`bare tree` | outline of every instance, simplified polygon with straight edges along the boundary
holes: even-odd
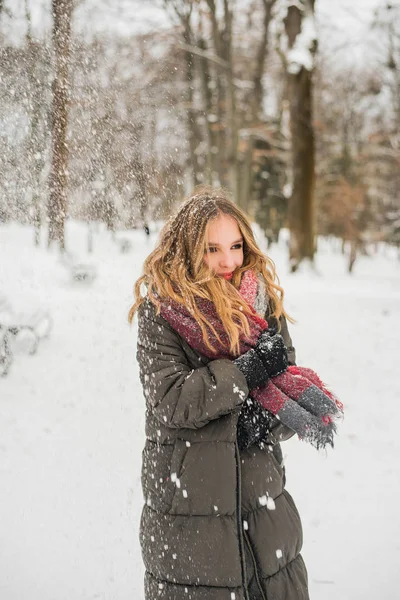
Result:
[[[198,185],[201,181],[201,171],[197,149],[201,140],[199,128],[197,122],[197,111],[194,105],[195,65],[195,54],[191,51],[195,49],[196,43],[192,26],[192,17],[195,4],[197,4],[196,0],[164,0],[164,6],[167,10],[171,10],[174,16],[178,18],[181,28],[182,47],[184,51],[185,73],[186,88],[184,105],[186,110],[186,114],[190,160],[190,167],[193,185]]]
[[[71,36],[71,20],[73,8],[73,0],[52,0],[53,28],[52,36],[54,49],[55,69],[52,90],[53,95],[52,102],[51,124],[52,142],[52,153],[50,179],[50,192],[48,208],[49,228],[48,243],[57,242],[61,250],[65,249],[64,227],[67,210],[67,166],[68,160],[67,137],[69,88],[69,60]]]
[[[216,0],[205,0],[209,10],[209,17],[211,24],[214,49],[219,61],[215,63],[216,111],[215,121],[216,125],[219,157],[219,181],[221,185],[235,187],[236,178],[238,131],[233,65],[232,34],[233,22],[233,11],[230,0],[223,0],[223,7],[222,16],[218,18]]]
[[[288,45],[288,51],[286,55],[286,64],[288,80],[288,94],[290,106],[290,123],[292,150],[292,192],[289,204],[289,214],[290,242],[289,253],[292,272],[296,270],[302,260],[307,258],[313,261],[315,249],[315,205],[314,198],[315,176],[315,145],[313,123],[313,81],[314,59],[317,44],[314,25],[314,8],[315,0],[299,0],[295,3],[290,2],[284,22]]]
[[[30,167],[30,180],[32,191],[32,217],[34,228],[34,245],[39,246],[42,220],[41,175],[45,165],[45,149],[47,137],[47,109],[44,91],[46,80],[45,68],[49,66],[47,60],[48,56],[47,47],[34,39],[32,35],[31,18],[31,12],[29,8],[28,0],[25,0],[25,13],[27,24],[26,42],[27,62],[27,74],[29,89],[29,108],[30,124],[27,147],[28,153],[28,160]]]
[[[268,52],[268,40],[273,7],[277,0],[258,0],[249,7],[247,21],[234,0],[192,0],[188,2],[181,0],[164,0],[164,7],[174,10],[174,17],[179,16],[181,40],[179,47],[186,52],[186,73],[185,82],[189,89],[186,98],[185,109],[188,113],[188,137],[191,159],[191,171],[198,170],[198,177],[194,179],[194,184],[204,179],[213,184],[230,188],[237,201],[243,208],[247,208],[247,202],[252,192],[252,180],[253,138],[246,133],[252,128],[255,136],[257,127],[264,124],[262,120],[263,106],[263,82]],[[253,24],[251,16],[255,9],[257,15]],[[251,34],[257,30],[257,37]]]
[[[400,5],[395,5],[388,1],[381,9],[382,18],[381,27],[386,34],[387,31],[387,67],[391,74],[391,80],[390,85],[393,101],[393,106],[395,118],[395,128],[398,133],[400,125]],[[379,13],[377,16],[378,25],[379,27]]]
[[[244,210],[248,210],[248,202],[251,196],[253,187],[253,173],[254,175],[253,163],[254,143],[257,136],[257,130],[263,120],[263,112],[262,108],[264,93],[263,80],[268,56],[269,44],[269,33],[272,16],[272,11],[277,0],[262,0],[263,12],[263,18],[261,36],[256,53],[255,66],[252,81],[252,93],[249,104],[249,120],[251,128],[255,130],[253,135],[248,136],[247,146],[242,164],[238,166],[236,171],[237,181],[236,186],[238,203]]]
[[[268,56],[269,40],[269,31],[272,18],[272,12],[277,0],[262,0],[263,12],[263,23],[261,37],[256,54],[255,68],[253,76],[253,87],[254,91],[251,104],[252,119],[255,121],[259,121],[262,117],[262,106],[264,91],[262,80],[265,72],[265,68]]]
[[[210,186],[219,181],[220,164],[220,158],[218,150],[218,137],[217,126],[213,114],[213,92],[212,94],[213,81],[209,61],[209,49],[208,45],[202,30],[200,33],[199,47],[202,52],[199,58],[199,67],[200,73],[202,94],[203,98],[207,138],[206,178]]]

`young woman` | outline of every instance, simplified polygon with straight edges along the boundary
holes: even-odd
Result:
[[[222,191],[204,188],[192,195],[164,227],[157,246],[144,263],[144,274],[135,285],[136,302],[130,312],[130,321],[138,310],[138,360],[146,405],[146,443],[143,453],[142,484],[145,501],[141,522],[140,540],[145,569],[145,600],[308,600],[307,572],[301,556],[302,532],[300,517],[292,498],[285,488],[285,476],[280,443],[296,433],[319,448],[331,443],[335,429],[333,421],[341,408],[312,370],[295,367],[295,353],[288,331],[283,304],[283,291],[276,281],[274,263],[258,249],[248,219]],[[147,294],[141,296],[143,283]]]

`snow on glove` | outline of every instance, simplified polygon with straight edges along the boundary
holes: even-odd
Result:
[[[288,366],[288,359],[287,350],[282,336],[277,333],[271,333],[268,329],[260,335],[256,344],[255,349],[265,368],[270,377],[274,377],[285,371]]]
[[[248,351],[233,361],[245,376],[248,386],[250,390],[262,386],[268,381],[269,377],[273,377],[286,370],[288,363],[287,350],[283,339],[281,335],[269,330],[265,330],[259,337],[257,342],[255,348]]]
[[[261,359],[255,349],[251,349],[234,360],[233,362],[245,376],[247,384],[250,390],[255,388],[264,386],[268,380],[269,376]]]
[[[265,440],[277,420],[271,413],[266,410],[254,399],[248,397],[242,405],[237,424],[237,438],[240,451],[243,450],[254,444]]]

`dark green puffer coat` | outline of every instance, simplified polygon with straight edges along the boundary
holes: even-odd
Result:
[[[139,310],[138,360],[146,404],[146,444],[143,452],[142,481],[145,504],[141,517],[140,540],[145,569],[145,600],[308,600],[307,573],[301,556],[302,532],[299,514],[290,495],[284,488],[284,470],[281,465],[282,455],[279,442],[291,436],[292,432],[280,424],[271,433],[270,445],[262,450],[255,445],[240,453],[236,435],[237,421],[241,406],[248,393],[245,377],[230,360],[210,360],[194,351],[146,301]],[[285,321],[281,332],[287,345],[292,346]],[[295,353],[290,349],[289,358],[293,362]]]

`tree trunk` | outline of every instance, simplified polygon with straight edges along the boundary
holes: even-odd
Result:
[[[277,0],[263,0],[264,14],[262,36],[257,53],[253,78],[253,93],[250,106],[250,122],[252,126],[258,124],[262,118],[262,107],[264,92],[262,82],[265,70],[265,65],[268,53],[269,28],[272,17],[272,9]],[[254,139],[250,137],[248,143],[242,167],[237,169],[237,200],[239,205],[243,210],[248,211],[248,204],[252,194],[253,182],[253,174],[252,170],[253,164],[253,155]]]
[[[193,105],[195,72],[194,56],[190,51],[185,52],[186,71],[187,93],[187,119],[189,138],[190,162],[192,173],[192,177],[193,185],[195,186],[201,183],[201,176],[197,150],[198,145],[200,141],[200,133],[196,119],[197,115]],[[192,45],[192,32],[190,22],[190,14],[184,18],[184,43],[190,46]]]
[[[233,196],[237,201],[239,196],[238,181],[238,131],[236,103],[236,93],[234,81],[234,71],[232,41],[233,15],[232,9],[228,0],[224,0],[224,30],[222,36],[222,55],[228,66],[226,73],[227,86],[227,90],[229,101],[229,126],[230,132],[228,161],[229,165],[229,178],[231,185]]]
[[[214,125],[214,129],[217,137],[218,161],[218,174],[220,185],[224,187],[230,187],[229,174],[228,148],[226,118],[226,106],[227,102],[226,65],[224,67],[217,65],[215,78],[216,84],[216,117]],[[215,53],[218,57],[224,60],[225,56],[224,49],[223,30],[221,34],[217,14],[217,9],[215,0],[206,0],[210,13],[210,17],[212,25],[212,34]]]
[[[32,198],[33,214],[34,236],[34,245],[39,248],[40,242],[40,237],[42,225],[41,204],[40,196],[34,193]]]
[[[39,132],[39,119],[40,105],[39,107],[40,98],[38,89],[33,89],[36,87],[33,76],[30,76],[31,82],[31,108],[32,112],[30,120],[30,134],[28,145],[31,163],[32,204],[32,219],[34,227],[34,242],[35,246],[40,246],[40,237],[42,222],[42,205],[40,191],[40,176],[44,166],[43,153],[43,148],[38,148]],[[30,71],[34,75],[33,64]]]
[[[58,243],[61,250],[65,250],[65,241],[64,230],[67,207],[66,197],[68,152],[67,148],[68,98],[69,87],[68,74],[71,33],[72,0],[52,0],[53,28],[53,43],[55,58],[55,70],[52,88],[53,97],[52,102],[52,120],[51,124],[52,142],[52,154],[50,176],[50,194],[48,208],[49,227],[48,240],[49,247],[54,242]]]
[[[292,150],[293,191],[289,203],[288,217],[289,221],[290,237],[289,254],[292,272],[296,270],[302,260],[307,258],[313,261],[315,249],[315,209],[314,198],[315,176],[315,146],[313,124],[312,70],[299,63],[294,69],[289,60],[288,73],[288,94],[290,106],[290,125]],[[300,9],[298,4],[289,6],[285,26],[290,51],[293,47],[302,28],[302,23],[306,10],[309,18],[314,14],[314,0],[302,0]],[[310,52],[315,53],[316,48],[309,48]]]
[[[34,228],[34,244],[37,248],[40,244],[40,238],[42,222],[42,208],[40,184],[40,177],[45,164],[44,155],[45,145],[42,141],[40,128],[41,112],[41,108],[44,101],[43,96],[43,82],[41,77],[41,73],[38,73],[38,64],[40,60],[40,45],[34,42],[32,37],[31,12],[29,7],[28,0],[25,0],[25,13],[27,24],[26,42],[28,53],[29,67],[28,65],[27,73],[29,84],[30,110],[30,123],[28,143],[28,157],[30,168],[30,176],[32,192],[32,221]]]
[[[357,256],[358,244],[356,239],[352,239],[350,242],[350,250],[348,260],[348,270],[349,274],[352,274],[355,261],[356,261]]]
[[[246,149],[242,161],[238,162],[236,175],[237,179],[237,182],[236,186],[237,192],[236,200],[239,207],[246,212],[248,212],[250,199],[253,186],[253,160],[254,140],[254,136],[249,136]]]
[[[88,224],[87,235],[88,233],[87,240],[88,245],[87,250],[90,255],[91,254],[93,253],[93,222],[89,220]]]
[[[206,120],[207,140],[207,163],[205,177],[210,185],[216,184],[219,177],[219,159],[217,134],[215,124],[215,120],[213,112],[213,100],[211,86],[212,81],[208,59],[203,55],[199,60],[199,62],[204,108],[204,112]],[[199,41],[199,48],[206,52],[207,48],[205,40],[201,38]]]

